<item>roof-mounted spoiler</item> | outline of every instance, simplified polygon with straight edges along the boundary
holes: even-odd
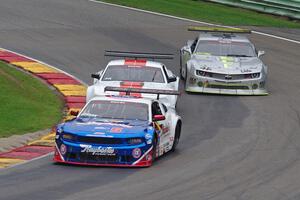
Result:
[[[117,51],[105,50],[105,54],[104,55],[108,57],[115,57],[130,58],[134,58],[136,59],[141,58],[158,59],[174,59],[174,55],[173,54],[157,53],[147,53],[137,52],[133,52]]]
[[[237,28],[221,27],[216,27],[200,26],[188,26],[188,31],[192,31],[205,32],[224,33],[235,33],[246,34],[250,34],[252,31],[248,29]]]
[[[108,86],[104,88],[105,93],[107,91],[121,92],[125,92],[126,94],[126,96],[130,96],[131,93],[140,93],[153,94],[157,94],[157,99],[159,99],[159,95],[161,94],[168,95],[180,95],[180,93],[179,91],[169,90],[165,90],[147,89],[131,88],[127,88],[115,87]]]

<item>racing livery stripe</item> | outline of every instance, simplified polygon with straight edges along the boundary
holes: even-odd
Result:
[[[125,59],[125,63],[123,64],[130,66],[134,66],[139,67],[146,66],[146,62],[147,62],[146,60],[142,60],[130,59]]]
[[[65,105],[67,110],[62,121],[69,120],[73,118],[70,114],[71,110],[80,111],[85,104],[86,92],[86,86],[82,84],[75,78],[68,74],[56,68],[36,60],[8,50],[0,48],[0,60],[4,61],[32,74],[32,75],[37,77],[43,80],[48,84],[52,86],[58,90],[64,97]],[[55,128],[53,128],[51,132],[45,135],[40,138],[30,142],[27,145],[13,149],[7,152],[0,152],[0,168],[5,168],[34,159],[41,157],[53,152],[55,144]]]
[[[133,165],[137,165],[140,161],[144,159],[146,155],[147,155],[152,151],[153,147],[153,146],[147,150],[148,151],[144,153],[140,158],[141,159],[139,159],[132,164]]]
[[[120,87],[123,88],[136,88],[141,89],[143,87],[144,83],[142,82],[136,82],[124,81],[120,83]],[[142,94],[140,93],[131,93],[130,96],[138,97],[142,97]],[[120,92],[119,94],[120,96],[124,96],[127,94],[124,92]]]

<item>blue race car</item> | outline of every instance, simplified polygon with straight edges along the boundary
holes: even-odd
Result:
[[[56,146],[54,158],[54,162],[84,165],[109,166],[140,167],[151,166],[155,158],[162,155],[167,152],[175,149],[179,141],[182,122],[180,116],[177,115],[174,109],[167,107],[157,99],[150,99],[127,96],[104,96],[100,97],[95,97],[89,101],[75,119],[66,122],[57,126],[56,139]],[[164,94],[179,95],[174,91],[125,88],[120,88],[106,87],[107,90],[113,91],[141,93],[149,93]]]

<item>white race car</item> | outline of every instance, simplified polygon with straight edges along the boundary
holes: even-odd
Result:
[[[95,74],[92,74],[92,78],[94,78],[94,84],[88,88],[87,93],[87,102],[91,99],[96,96],[100,96],[104,94],[104,87],[109,86],[127,88],[160,89],[178,91],[179,81],[179,77],[175,76],[170,70],[169,71],[163,63],[151,61],[145,59],[172,59],[174,55],[170,54],[136,53],[128,52],[110,51],[106,51],[104,56],[117,57],[123,57],[126,59],[113,60],[108,63],[105,69],[100,71]],[[161,95],[160,99],[164,102],[167,106],[175,108],[177,100],[177,96]],[[156,95],[150,94],[134,93],[131,95],[139,97],[156,98]],[[117,95],[121,95],[124,93],[112,92],[107,92],[105,94]]]

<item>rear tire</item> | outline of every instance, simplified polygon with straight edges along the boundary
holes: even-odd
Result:
[[[175,151],[176,148],[179,142],[181,131],[181,122],[179,121],[176,126],[175,131],[174,141],[172,147],[171,151]]]

